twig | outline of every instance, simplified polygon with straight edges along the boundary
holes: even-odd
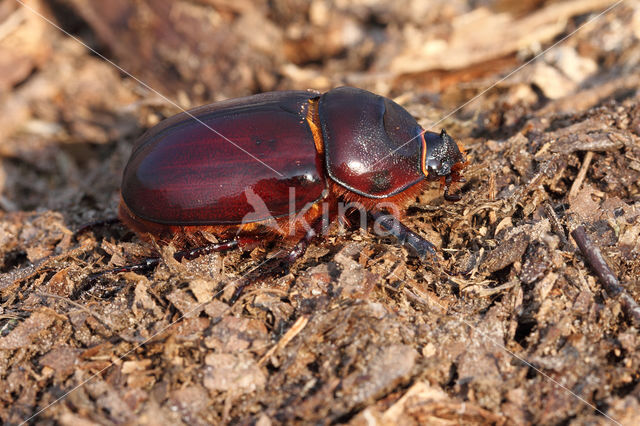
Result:
[[[280,350],[286,346],[292,339],[302,331],[307,324],[309,320],[309,315],[303,315],[298,318],[291,328],[287,331],[280,341],[274,346],[258,361],[258,365],[262,366],[266,360],[270,358],[276,351]]]
[[[585,257],[602,283],[607,295],[615,300],[619,300],[625,314],[631,321],[635,327],[640,327],[640,308],[635,300],[627,293],[605,261],[598,247],[590,241],[586,234],[584,226],[580,225],[570,233]]]
[[[588,151],[585,156],[583,162],[579,171],[573,183],[569,192],[569,199],[572,199],[576,197],[580,189],[585,178],[594,154],[593,151]]]

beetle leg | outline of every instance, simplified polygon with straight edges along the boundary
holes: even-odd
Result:
[[[288,270],[293,263],[304,255],[310,243],[316,236],[320,234],[320,230],[322,225],[322,220],[317,220],[310,228],[302,239],[284,256],[276,256],[267,260],[259,267],[255,269],[243,277],[241,281],[237,284],[233,295],[229,300],[229,304],[232,305],[238,300],[245,288],[256,280],[266,275],[276,275]]]
[[[80,286],[73,291],[70,297],[73,300],[77,299],[80,295],[80,294],[94,286],[95,279],[103,275],[107,274],[123,272],[143,272],[156,267],[160,262],[160,257],[150,257],[139,263],[94,273],[88,275],[87,279],[82,282]]]
[[[121,223],[121,220],[117,217],[108,218],[100,220],[87,223],[83,225],[77,230],[73,233],[73,238],[77,240],[78,237],[88,231],[96,228],[104,226],[108,226]]]
[[[205,255],[216,252],[225,252],[239,247],[241,243],[237,240],[232,240],[221,243],[214,243],[188,250],[178,251],[173,254],[174,258],[179,262],[184,259],[188,260],[192,260]],[[130,265],[126,265],[121,267],[95,273],[90,275],[91,278],[110,273],[135,272],[143,272],[155,268],[160,263],[161,257],[148,257],[142,262]]]
[[[97,272],[89,275],[89,279],[93,279],[106,274],[126,272],[136,272],[134,273],[143,272],[154,268],[160,263],[161,257],[150,257],[141,262],[130,265],[126,265],[121,267],[103,271]]]
[[[370,213],[374,220],[392,235],[397,238],[399,243],[408,249],[411,254],[424,261],[428,254],[435,263],[438,261],[435,246],[430,242],[411,230],[391,215],[384,212],[376,211]]]
[[[288,264],[292,264],[298,259],[303,256],[307,249],[311,241],[318,235],[318,231],[312,226],[307,232],[303,238],[298,242],[288,254],[285,258],[285,260]]]
[[[453,202],[461,200],[461,196],[457,194],[450,194],[449,191],[450,186],[452,182],[451,175],[447,175],[446,179],[445,180],[444,193],[443,198],[447,201]]]
[[[248,246],[255,240],[242,238],[219,243],[214,243],[188,250],[179,251],[174,253],[174,258],[178,261],[184,259],[191,260],[204,255],[216,252],[225,252],[243,246]],[[89,275],[87,279],[88,283],[75,290],[72,298],[77,298],[80,292],[87,290],[91,286],[88,284],[102,275],[116,273],[129,272],[142,273],[158,266],[161,260],[160,256],[145,258],[144,261],[137,263],[94,273]]]
[[[174,253],[174,257],[177,261],[181,261],[183,259],[192,260],[201,256],[216,252],[222,252],[231,250],[239,247],[241,243],[237,240],[232,240],[221,243],[214,243],[199,247],[189,250],[179,251]]]
[[[461,196],[457,194],[450,194],[449,191],[449,186],[445,187],[444,194],[443,196],[446,201],[455,202],[460,200],[461,198]]]

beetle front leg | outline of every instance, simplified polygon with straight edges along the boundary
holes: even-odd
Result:
[[[451,194],[449,193],[450,187],[453,182],[451,175],[448,175],[445,179],[444,194],[443,196],[446,201],[453,202],[459,201],[462,197],[458,194]],[[462,183],[466,182],[466,180],[462,178],[458,178],[458,180],[457,181]]]
[[[436,264],[438,260],[435,247],[432,243],[412,231],[393,216],[387,213],[379,212],[370,212],[370,214],[376,223],[377,223],[385,230],[396,238],[400,244],[404,246],[414,256],[418,257],[422,260],[426,259],[428,254]]]

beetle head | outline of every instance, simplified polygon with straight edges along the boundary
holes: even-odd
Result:
[[[460,172],[466,164],[464,152],[454,140],[442,129],[440,134],[429,132],[423,133],[422,160],[423,158],[422,170],[427,179],[431,181],[440,180],[444,186],[445,192],[445,199],[450,200],[456,198],[448,194],[449,186],[456,182],[463,181]]]

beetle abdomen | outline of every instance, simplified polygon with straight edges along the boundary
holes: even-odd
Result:
[[[291,91],[267,93],[223,102],[195,109],[191,112],[200,122],[184,113],[178,115],[149,130],[137,142],[123,176],[122,197],[128,209],[137,216],[150,222],[173,225],[206,225],[247,223],[290,215],[290,187],[295,189],[293,207],[294,213],[322,198],[325,185],[321,160],[317,154],[312,133],[306,122],[309,99],[318,96],[310,92]]]
[[[361,89],[346,87],[341,87],[325,93],[319,100],[319,115],[324,143],[324,152],[327,173],[331,179],[352,192],[370,198],[386,198],[397,194],[425,179],[420,163],[421,141],[418,136],[422,129],[408,112],[391,100]]]

